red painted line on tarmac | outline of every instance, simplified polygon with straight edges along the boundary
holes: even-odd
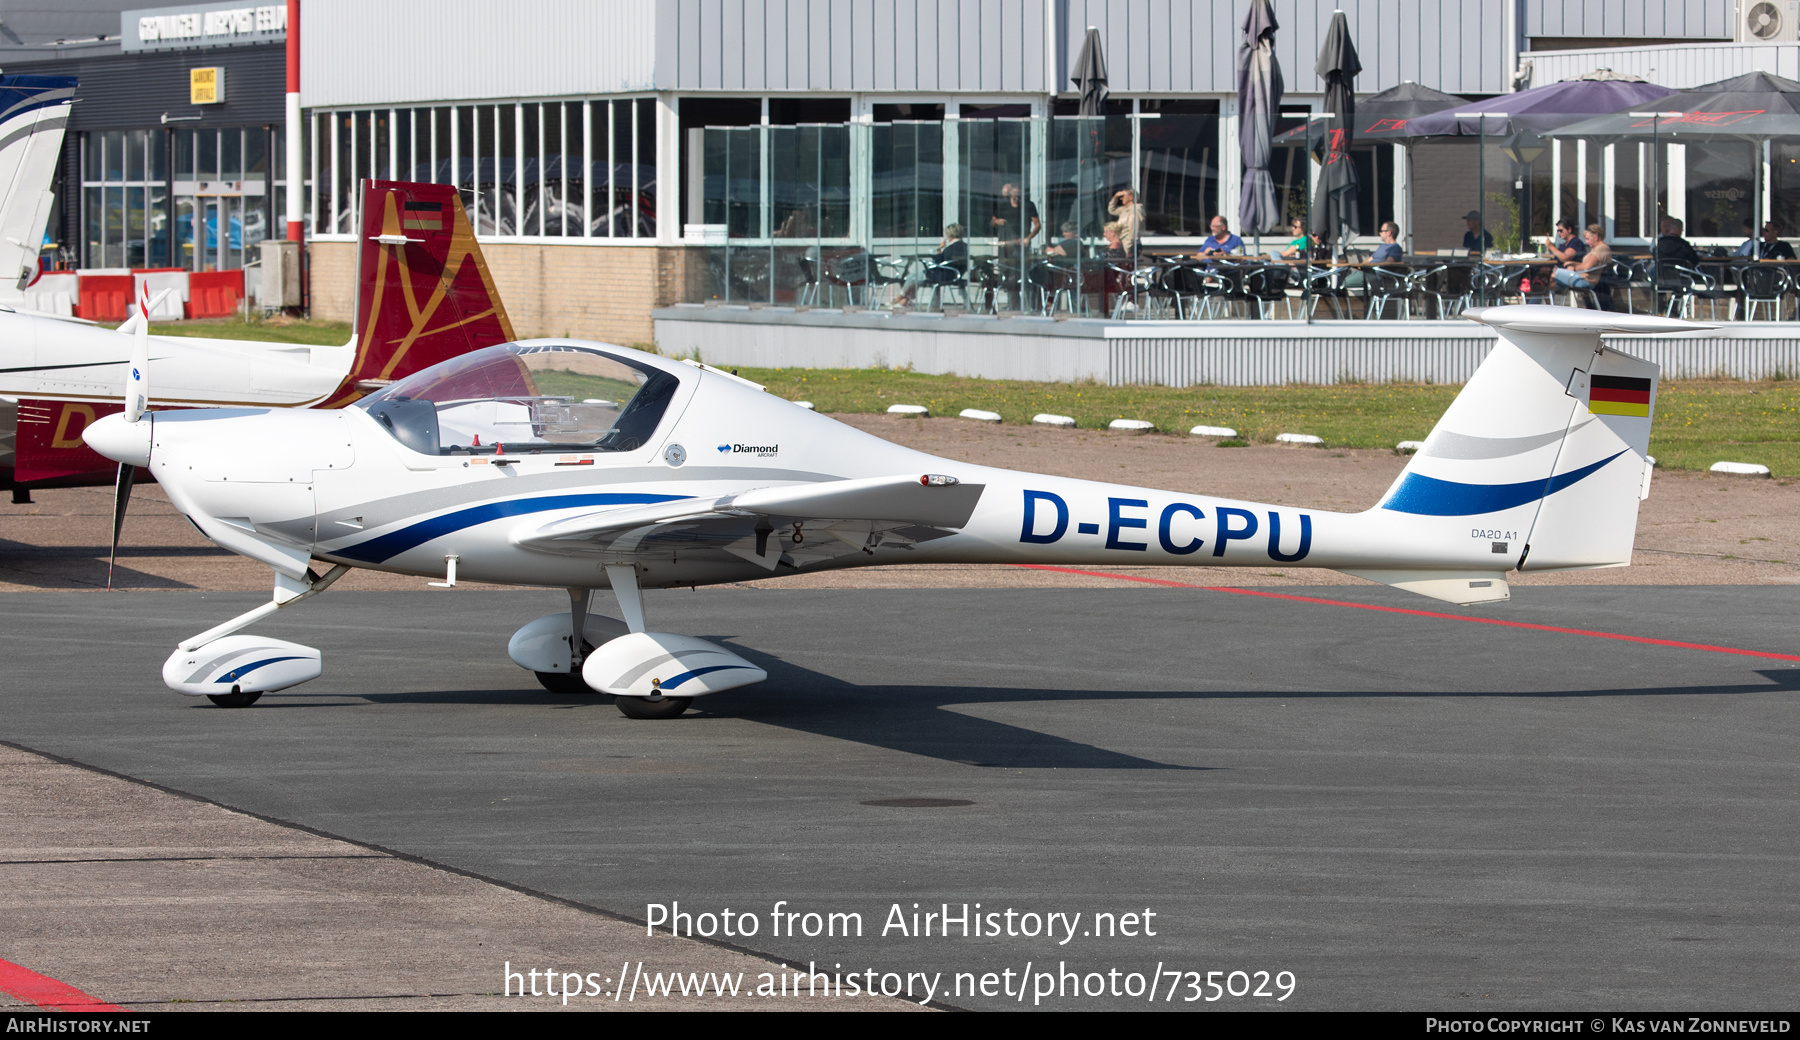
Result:
[[[1788,661],[1800,661],[1800,655],[1787,654],[1660,639],[1624,634],[1422,610],[1369,604],[1224,586],[1208,586],[1133,575],[1044,565],[1014,565],[1033,569],[1172,587],[1187,588],[1371,611],[1459,621],[1504,627],[1582,636],[1651,645]]]
[[[0,960],[0,991],[44,1009],[74,1012],[124,1012],[124,1008],[103,1001],[62,982],[8,961]]]

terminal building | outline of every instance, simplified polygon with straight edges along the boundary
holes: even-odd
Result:
[[[1087,242],[1106,218],[1091,200],[1130,187],[1145,208],[1140,246],[1176,250],[1199,245],[1212,214],[1236,215],[1241,182],[1234,57],[1247,0],[519,0],[504,4],[475,0],[302,0],[301,48],[310,305],[315,317],[350,317],[356,183],[364,177],[456,182],[520,335],[582,335],[626,343],[652,341],[655,308],[711,300],[831,304],[830,249],[930,253],[951,223],[964,226],[972,252],[995,248],[987,223],[1010,183],[1043,220],[1043,241],[1070,222]],[[74,266],[238,267],[254,258],[253,244],[281,224],[283,18],[252,4],[120,10],[120,41],[3,58],[52,62],[82,77],[52,233]],[[1793,25],[1760,35],[1735,0],[1340,0],[1274,0],[1285,126],[1300,127],[1324,102],[1314,64],[1335,5],[1346,13],[1362,61],[1359,96],[1411,81],[1473,101],[1606,68],[1679,89],[1753,70],[1800,75]],[[1638,147],[1557,143],[1526,169],[1489,147],[1361,145],[1361,228],[1397,218],[1418,248],[1457,238],[1471,203],[1530,181],[1520,235],[1545,235],[1556,217],[1604,223],[1614,242],[1647,242]],[[1736,245],[1753,203],[1748,187],[1762,163],[1769,215],[1800,208],[1786,153],[1750,145],[1688,150],[1665,207],[1693,218],[1690,238]],[[1089,26],[1099,33],[1109,74],[1106,116],[1081,122],[1072,73]],[[1270,168],[1291,206],[1307,194],[1306,148],[1282,146]],[[196,69],[221,70],[224,100],[195,105],[189,91]]]

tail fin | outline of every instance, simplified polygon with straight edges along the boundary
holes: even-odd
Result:
[[[1647,453],[1659,366],[1602,345],[1601,333],[1666,333],[1704,330],[1711,326],[1663,318],[1536,305],[1496,307],[1465,312],[1465,317],[1493,326],[1499,334],[1494,348],[1376,509],[1420,517],[1455,518],[1454,537],[1475,539],[1491,569],[1480,573],[1355,572],[1367,577],[1461,604],[1507,598],[1503,572],[1515,568],[1532,571],[1623,566],[1630,562],[1638,505],[1647,475]]]
[[[323,407],[343,406],[375,388],[452,357],[516,338],[455,186],[420,183],[365,181],[359,247],[355,359],[343,383]]]
[[[36,276],[38,252],[54,198],[51,188],[77,80],[66,76],[0,75],[0,295],[13,296]]]

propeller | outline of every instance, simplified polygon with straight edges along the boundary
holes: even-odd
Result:
[[[133,343],[124,388],[124,417],[127,422],[135,423],[141,421],[147,410],[148,400],[147,372],[149,359],[149,316],[154,305],[150,299],[147,282],[140,282],[136,312],[127,324],[132,326]],[[121,462],[117,471],[108,572],[107,588],[111,591],[124,518],[135,479],[135,466]],[[156,303],[160,303],[163,295],[159,295]]]

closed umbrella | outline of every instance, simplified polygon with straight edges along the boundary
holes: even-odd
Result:
[[[1236,74],[1240,143],[1244,173],[1238,218],[1241,229],[1256,234],[1280,224],[1282,215],[1269,168],[1271,149],[1284,84],[1273,49],[1273,36],[1279,27],[1268,0],[1252,0],[1243,22],[1236,58]]]
[[[1091,26],[1087,29],[1084,42],[1071,77],[1080,94],[1079,115],[1083,117],[1098,117],[1104,115],[1104,102],[1108,92],[1108,79],[1102,46],[1098,30]]]
[[[1314,71],[1325,81],[1325,111],[1333,117],[1327,121],[1323,166],[1311,216],[1311,235],[1321,239],[1333,236],[1340,251],[1352,234],[1359,230],[1356,208],[1359,184],[1350,152],[1355,132],[1356,109],[1354,83],[1361,66],[1344,11],[1336,11],[1333,17]]]

